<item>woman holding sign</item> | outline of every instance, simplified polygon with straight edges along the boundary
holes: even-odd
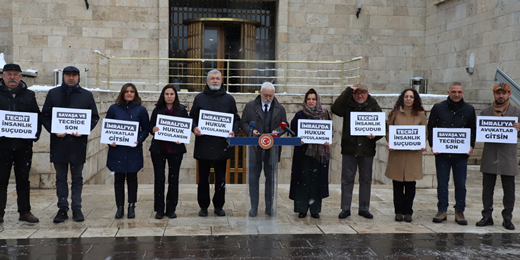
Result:
[[[295,146],[291,171],[291,181],[289,198],[294,200],[294,212],[299,213],[299,218],[305,218],[310,208],[311,217],[318,218],[321,211],[322,199],[329,196],[328,183],[328,177],[330,153],[330,145],[327,141],[324,145],[318,144],[304,144],[303,141],[301,146]],[[303,109],[297,112],[291,122],[291,128],[298,136],[298,119],[331,120],[327,109],[321,106],[320,96],[313,88],[306,92],[303,105]]]
[[[393,180],[393,186],[395,217],[395,221],[401,221],[412,222],[412,217],[413,211],[412,207],[416,191],[416,180],[423,179],[422,160],[422,153],[426,148],[419,150],[396,150],[388,148],[389,152],[388,160],[385,175],[389,178]],[[417,91],[413,89],[405,89],[400,95],[388,117],[387,125],[427,125],[427,121],[426,114],[419,95]],[[388,127],[386,137],[388,142]]]
[[[143,168],[143,159],[142,144],[148,136],[149,122],[148,112],[141,104],[141,100],[135,86],[131,83],[126,83],[122,88],[114,104],[107,110],[106,119],[112,119],[139,122],[138,136],[137,141],[135,146],[126,146],[118,145],[114,142],[110,144],[107,159],[107,167],[110,171],[115,172],[114,179],[114,186],[117,210],[115,218],[122,218],[124,214],[124,207],[125,187],[124,189],[125,177],[128,188],[128,218],[135,218],[135,203],[137,199],[137,190],[138,186],[137,179],[137,172]]]
[[[169,218],[176,218],[176,208],[178,201],[178,191],[180,166],[186,149],[184,144],[179,142],[172,142],[156,140],[154,136],[150,149],[154,170],[155,181],[154,182],[154,209],[156,212],[155,219],[163,219],[165,212],[165,165],[168,160],[168,192],[166,198],[166,216]],[[166,85],[162,90],[161,94],[155,108],[152,113],[150,132],[153,135],[160,130],[156,125],[158,115],[164,115],[189,118],[185,105],[180,104],[179,98],[176,89],[174,85]]]

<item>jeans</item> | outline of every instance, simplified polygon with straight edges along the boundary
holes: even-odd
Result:
[[[14,169],[16,184],[17,200],[18,212],[22,215],[30,212],[31,208],[30,203],[30,187],[29,176],[32,160],[32,149],[15,150],[9,149],[1,149],[0,152],[0,217],[4,217],[7,197],[7,187],[8,187],[11,169],[14,162]]]
[[[273,180],[274,170],[273,165],[275,165],[277,158],[270,158],[274,156],[272,156],[271,149],[266,150],[255,147],[249,147],[249,166],[250,168],[248,182],[249,180],[249,188],[251,203],[251,208],[258,208],[259,200],[259,181],[261,172],[263,167],[266,180],[265,181],[265,202],[267,210],[271,210],[274,196],[273,187],[274,178]]]
[[[154,211],[159,212],[165,212],[165,169],[166,161],[168,161],[168,189],[166,197],[166,214],[171,213],[176,211],[176,207],[178,203],[179,187],[179,174],[181,163],[183,158],[183,154],[175,153],[169,154],[163,150],[159,153],[152,152],[151,156],[154,169]]]
[[[56,171],[56,191],[58,199],[57,205],[59,209],[69,210],[68,195],[68,189],[67,178],[69,165],[70,165],[71,177],[72,181],[71,188],[71,198],[72,202],[71,204],[72,210],[81,209],[81,205],[82,201],[81,197],[83,182],[82,172],[84,164],[82,163],[53,163]]]
[[[438,185],[437,189],[438,205],[438,211],[447,211],[449,202],[448,201],[449,196],[448,185],[450,177],[450,171],[453,170],[453,177],[455,188],[455,204],[454,208],[462,212],[464,212],[466,204],[466,189],[467,167],[467,158],[452,158],[447,155],[441,155],[435,155],[435,160]]]
[[[199,168],[199,181],[197,191],[197,197],[198,203],[201,209],[207,209],[210,204],[210,198],[209,177],[210,173],[211,165],[213,165],[215,173],[215,189],[213,199],[213,204],[215,209],[222,209],[225,202],[225,176],[227,164],[227,160],[221,160],[217,161],[211,160],[198,160]]]
[[[356,171],[359,166],[359,211],[369,211],[371,191],[373,157],[354,156],[348,155],[342,155],[342,166],[341,189],[341,210],[350,210],[354,185],[355,181]]]

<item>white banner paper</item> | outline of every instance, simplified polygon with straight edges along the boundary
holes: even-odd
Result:
[[[507,117],[485,116],[477,116],[477,127],[476,142],[502,143],[517,143],[517,130],[512,125],[517,122],[518,117]]]
[[[70,134],[78,132],[81,135],[90,135],[91,119],[91,109],[74,109],[70,108],[52,107],[52,122],[51,133],[60,134],[65,133]]]
[[[389,125],[389,148],[397,150],[420,150],[426,147],[425,134],[425,125]]]
[[[386,121],[386,117],[384,112],[351,112],[351,121],[350,119],[351,124],[350,128],[351,132],[351,136],[368,136],[372,134],[376,136],[386,136],[386,127],[385,123]]]
[[[298,135],[304,143],[309,144],[323,144],[327,142],[332,145],[332,120],[310,120],[298,119]]]
[[[467,128],[433,128],[433,138],[432,151],[435,153],[439,152],[442,153],[453,153],[464,154],[469,152],[471,145],[471,129]]]
[[[155,132],[154,136],[156,140],[160,140],[164,141],[186,143],[186,144],[190,143],[192,123],[193,119],[189,118],[176,117],[164,115],[158,115],[157,118],[156,125],[159,129],[159,131]]]
[[[202,134],[207,135],[221,137],[229,137],[229,132],[233,131],[233,127],[234,115],[229,113],[224,113],[205,110],[200,110],[198,127]]]
[[[139,127],[139,122],[120,120],[108,119],[103,119],[101,136],[100,143],[108,144],[112,144],[114,141],[117,145],[126,146],[136,146],[135,141],[136,143],[138,135]]]
[[[0,137],[16,138],[25,139],[36,139],[36,136],[38,124],[38,114],[29,112],[22,112],[6,111],[0,110],[0,116],[1,126]]]

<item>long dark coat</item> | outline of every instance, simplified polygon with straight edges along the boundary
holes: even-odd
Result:
[[[296,195],[296,190],[299,186],[301,182],[301,177],[303,173],[306,169],[302,169],[302,161],[313,159],[305,155],[308,145],[307,144],[300,146],[295,146],[294,149],[292,165],[291,172],[291,178],[289,198],[294,200]],[[328,176],[329,174],[329,161],[325,164],[320,164],[319,170],[320,176],[320,191],[319,193],[322,198],[325,198],[329,196]],[[299,119],[309,119],[301,109],[295,115],[291,122],[291,128],[298,136],[297,125]]]
[[[51,133],[52,115],[52,107],[61,107],[66,94],[66,90],[62,86],[51,89],[48,93],[42,110],[43,125],[50,134],[50,161],[57,163],[85,163],[86,159],[86,155],[88,136],[84,135],[77,137],[67,134],[66,136],[61,138]],[[70,93],[70,105],[66,108],[85,109],[89,109],[92,111],[91,116],[91,131],[94,129],[99,120],[98,112],[95,101],[91,92],[85,89],[79,87]]]
[[[120,173],[137,172],[143,168],[143,153],[142,144],[146,139],[148,135],[149,125],[149,117],[146,108],[136,103],[129,103],[122,105],[112,104],[107,112],[106,117],[108,119],[112,119],[130,121],[139,122],[139,127],[137,141],[140,143],[135,147],[117,145],[116,147],[109,146],[109,148],[106,167],[111,171]]]
[[[153,138],[149,150],[150,152],[159,153],[161,148],[161,143],[166,141],[156,140],[154,137],[153,129],[156,125],[157,119],[157,115],[165,115],[165,108],[159,109],[156,107],[153,111],[151,117],[149,131]],[[173,153],[182,154],[186,153],[186,149],[185,144],[181,143],[182,144],[177,144],[173,142],[167,142],[171,144],[172,150]],[[183,117],[187,118],[189,117],[185,106],[180,104],[181,108],[179,111],[174,111],[174,116],[179,117]]]
[[[205,89],[195,97],[192,108],[190,112],[190,116],[193,120],[193,127],[198,127],[200,109],[233,114],[234,118],[233,130],[236,136],[239,131],[240,117],[237,110],[235,99],[231,95],[227,94],[223,84],[219,90],[212,90],[206,85]],[[230,158],[232,150],[225,137],[219,137],[204,135],[195,137],[194,159],[211,160],[226,160]]]
[[[27,88],[27,85],[21,80],[19,85],[21,88],[15,97],[10,93],[3,80],[4,79],[0,79],[0,110],[23,112],[30,112],[38,114],[38,124],[37,128],[36,139],[26,139],[14,138],[0,137],[0,144],[5,148],[15,150],[28,150],[32,148],[34,142],[38,141],[41,131],[41,114],[35,97],[35,93]]]
[[[518,175],[517,144],[491,143],[485,142],[483,151],[480,171],[484,173],[501,175],[512,176]],[[505,114],[508,117],[517,117],[520,123],[520,109],[514,105],[510,104]],[[494,116],[492,105],[481,110],[480,116]],[[520,131],[518,131],[518,135],[520,138]]]

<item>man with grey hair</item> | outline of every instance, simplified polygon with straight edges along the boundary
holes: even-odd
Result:
[[[239,131],[240,118],[237,109],[235,99],[231,95],[226,92],[226,88],[223,86],[221,73],[217,70],[212,70],[208,72],[207,83],[204,90],[195,97],[189,116],[193,119],[193,131],[196,136],[195,140],[194,157],[198,161],[199,179],[197,194],[197,198],[200,208],[199,216],[205,217],[209,214],[207,210],[210,204],[209,176],[212,165],[215,171],[215,190],[213,198],[214,212],[217,216],[226,216],[223,207],[225,200],[225,177],[227,161],[231,156],[233,149],[230,149],[226,138],[206,135],[202,134],[198,126],[199,122],[199,114],[201,109],[224,113],[234,114],[233,129],[229,134],[232,137],[236,136]]]
[[[285,108],[279,103],[275,97],[275,89],[272,83],[266,82],[261,85],[260,95],[254,100],[248,102],[244,108],[240,125],[244,133],[252,133],[252,136],[257,137],[264,133],[276,133],[279,137],[286,132],[278,125],[282,122],[287,122],[286,113]],[[275,213],[273,206],[274,191],[273,186],[274,178],[273,173],[280,158],[281,146],[265,150],[257,146],[252,146],[248,148],[249,156],[249,187],[251,203],[251,208],[249,212],[249,216],[253,217],[257,216],[259,200],[259,179],[263,164],[265,179],[265,213],[270,216]],[[271,158],[276,155],[272,153],[272,149],[277,149],[278,154],[275,159]]]

